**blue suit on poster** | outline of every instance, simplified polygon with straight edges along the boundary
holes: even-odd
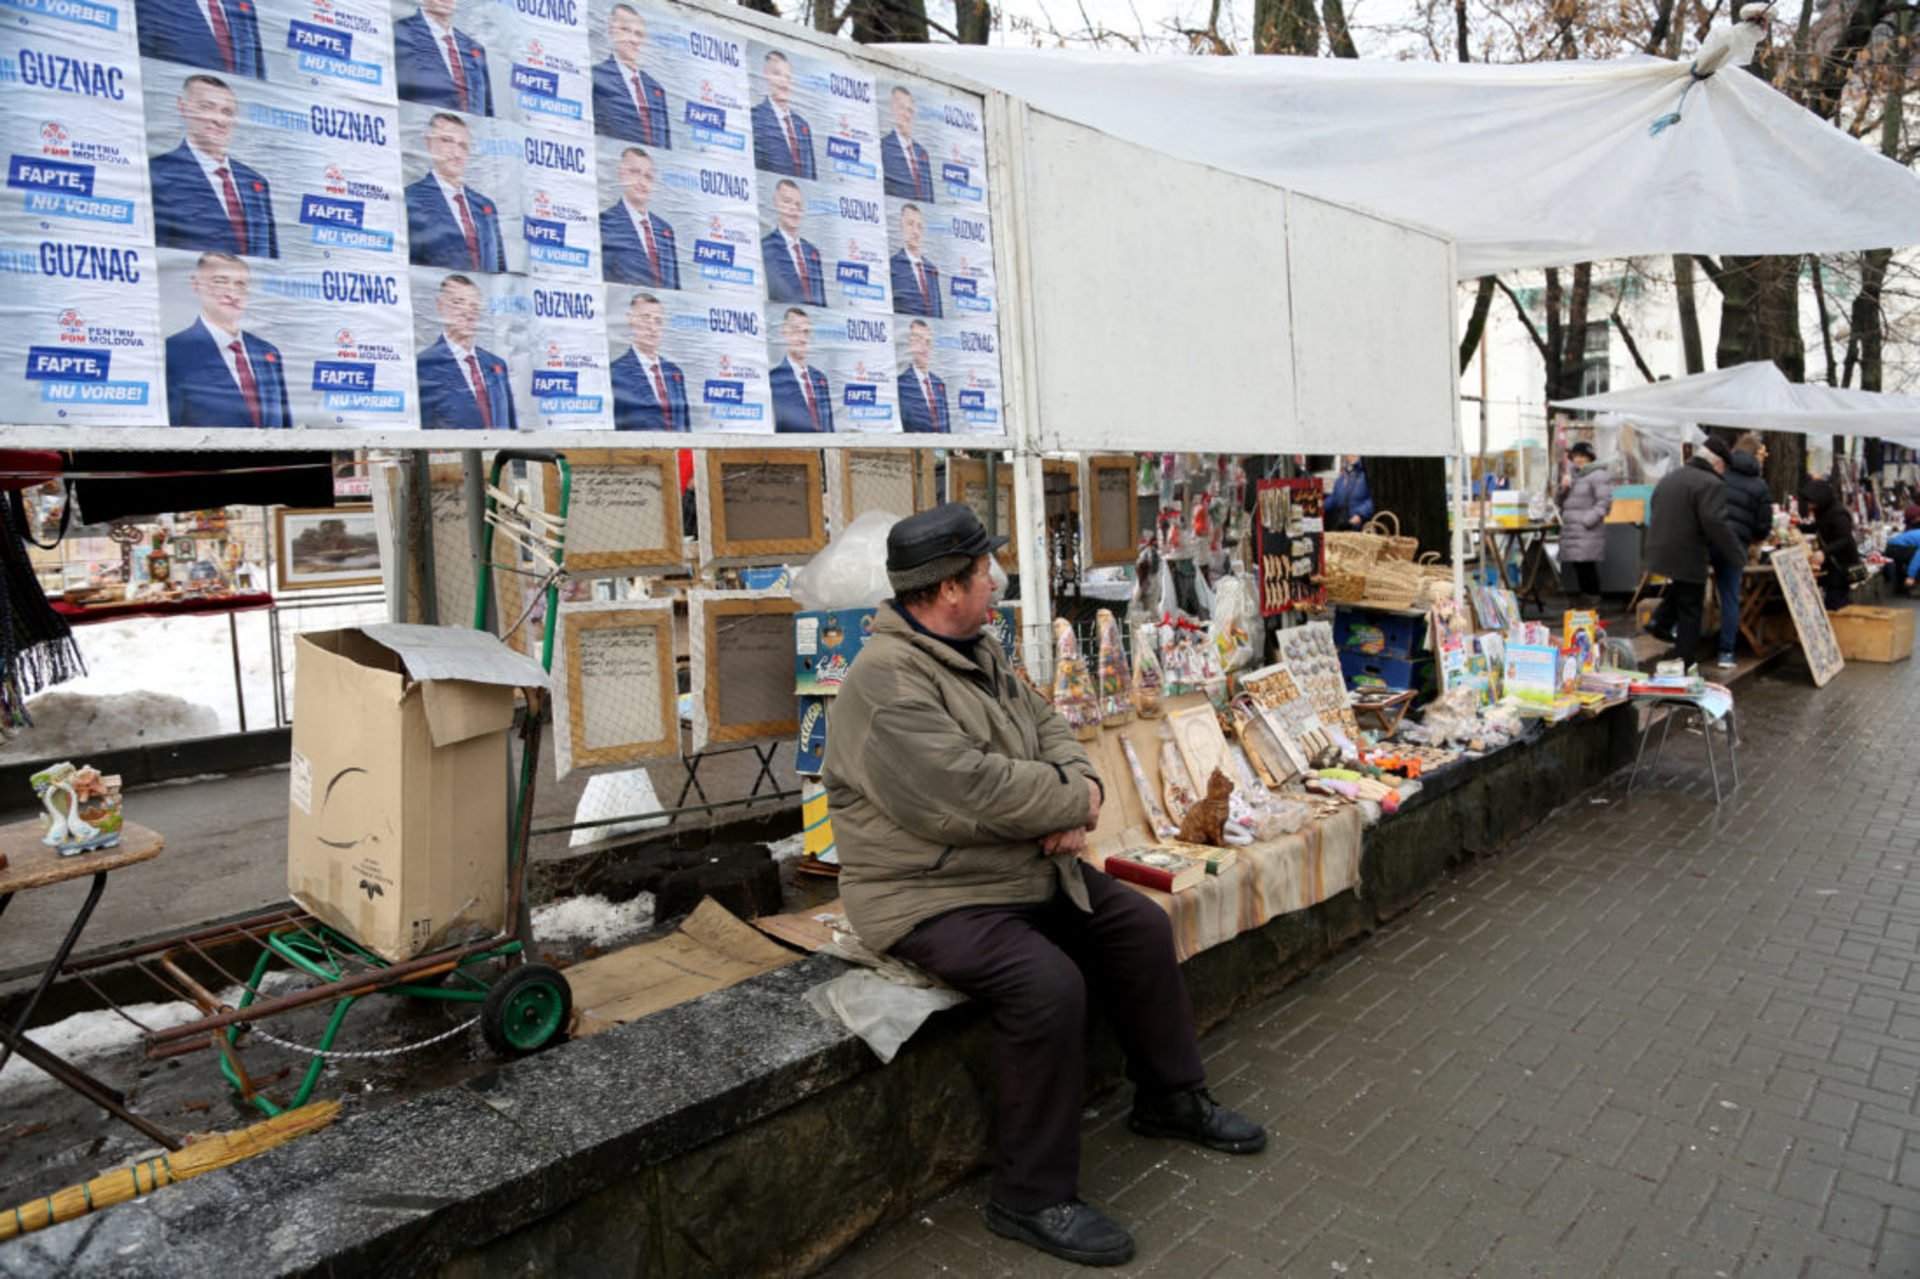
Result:
[[[770,301],[825,306],[826,298],[821,258],[817,249],[805,239],[796,237],[807,274],[802,278],[784,237],[777,229],[762,238],[762,253]]]
[[[225,161],[239,198],[246,231],[244,244],[235,234],[223,199],[215,194],[213,181],[184,140],[178,148],[152,157],[149,163],[153,195],[156,241],[160,246],[268,258],[278,257],[277,236],[269,182],[260,172],[230,157]]]
[[[776,109],[770,100],[764,99],[751,110],[756,168],[785,176],[812,179],[817,176],[810,128],[804,118],[796,112],[788,112],[798,150],[798,162]]]
[[[393,25],[397,93],[399,99],[488,117],[494,114],[485,47],[457,27],[452,34],[466,86],[464,98],[454,80],[444,47],[421,10]]]
[[[166,337],[165,362],[168,391],[168,422],[175,427],[252,428],[252,417],[242,390],[213,334],[199,317],[188,327]],[[284,372],[278,347],[243,329],[240,337],[255,381],[260,407],[262,429],[283,429],[292,426]]]
[[[897,387],[904,431],[908,433],[950,433],[951,421],[944,380],[928,371],[927,378],[932,390],[931,402],[923,392],[917,371],[909,364],[898,376]]]
[[[677,290],[681,287],[673,227],[666,220],[650,212],[646,215],[653,236],[660,267],[657,276],[643,240],[624,201],[617,201],[601,213],[600,226],[604,278],[608,281]]]
[[[684,375],[678,366],[663,358],[655,356],[669,401],[663,408],[656,390],[635,351],[631,348],[614,361],[609,369],[614,395],[615,430],[636,430],[685,432],[691,429]]]
[[[925,256],[919,260],[926,279],[926,292],[923,294],[911,261],[905,251],[901,249],[891,257],[890,272],[893,296],[893,309],[896,314],[934,318],[943,318],[943,308],[940,291],[940,272]]]
[[[423,429],[484,429],[485,423],[469,376],[443,335],[417,355],[417,372]],[[472,352],[479,365],[494,430],[517,430],[517,421],[507,364],[501,357],[475,345]]]
[[[668,98],[659,82],[643,70],[637,70],[649,113],[643,126],[630,79],[613,56],[594,66],[593,75],[594,122],[596,133],[653,147],[672,148]]]
[[[824,373],[810,365],[807,369],[807,383],[811,390],[819,421],[817,428],[791,361],[785,358],[770,371],[769,380],[777,433],[829,433],[834,431],[830,385]]]
[[[902,147],[898,131],[890,131],[882,138],[881,149],[885,192],[887,196],[931,203],[935,198],[930,156],[924,147],[916,142],[910,144],[913,163],[917,171],[909,166],[906,149]]]
[[[470,187],[462,188],[472,221],[479,250],[479,261],[475,261],[456,211],[449,202],[435,176],[431,173],[406,188],[411,261],[418,265],[496,273],[508,270],[495,201]]]
[[[138,0],[137,15],[141,56],[190,65],[256,79],[265,79],[263,51],[259,34],[257,13],[253,0],[209,0],[209,5],[217,5],[228,29],[234,59],[229,62],[207,14],[195,0]]]

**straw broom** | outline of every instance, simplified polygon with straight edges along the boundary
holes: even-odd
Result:
[[[89,1212],[125,1202],[164,1186],[243,1160],[328,1126],[339,1114],[340,1102],[331,1099],[302,1106],[241,1130],[203,1136],[178,1152],[165,1153],[22,1205],[9,1212],[0,1211],[0,1242],[80,1216]]]

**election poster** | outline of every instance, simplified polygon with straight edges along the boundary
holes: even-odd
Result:
[[[609,5],[603,2],[593,5],[589,31],[593,69],[593,113],[595,130],[600,136],[648,148],[731,156],[751,168],[753,161],[746,43],[736,34],[691,12],[625,0]]]
[[[894,318],[882,315],[775,305],[767,309],[769,385],[777,433],[898,433],[901,427],[895,372]]]
[[[578,0],[483,0],[492,83],[495,87],[494,114],[520,123],[584,135],[592,132],[591,101],[591,54],[584,20],[585,8]]]
[[[252,0],[137,0],[139,51],[145,57],[196,68],[218,76],[265,81],[310,92],[349,92],[372,101],[391,103],[394,99],[391,17],[387,0],[276,0],[268,13]]]
[[[15,33],[41,37],[83,49],[130,59],[136,50],[136,24],[133,0],[0,0],[0,12],[4,12],[6,27]]]
[[[544,129],[521,127],[516,132],[520,144],[517,170],[518,234],[524,248],[526,272],[532,275],[566,277],[584,284],[601,279],[600,221],[595,176],[594,139],[583,135],[555,133]]]
[[[415,384],[408,279],[403,265],[365,262],[295,263],[242,258],[219,252],[160,251],[161,331],[164,335],[169,423],[175,427],[328,428],[406,429],[415,426]]]
[[[178,64],[148,60],[142,64],[154,225],[159,247],[295,260],[372,259],[389,271],[404,264],[406,247],[397,114],[393,106],[251,80],[225,79]]]
[[[883,134],[880,145],[886,195],[892,198],[973,211],[984,216],[987,208],[987,181],[983,99],[926,82],[883,80],[880,104]]]
[[[997,327],[991,317],[976,320],[928,320],[933,343],[929,366],[942,376],[952,397],[953,417],[952,434],[1001,435],[1005,432]],[[912,343],[919,337],[906,320],[908,331],[903,346],[903,367],[913,363]]]
[[[599,232],[603,275],[608,282],[662,289],[712,293],[754,302],[765,296],[753,171],[742,158],[720,152],[672,151],[601,136],[597,141],[600,190]]]
[[[165,388],[160,345],[159,282],[152,248],[51,235],[40,238],[0,238],[0,361],[11,383],[5,416],[10,423],[38,425],[163,425]]]
[[[605,326],[609,349],[615,430],[629,431],[698,431],[767,434],[774,430],[768,383],[766,338],[758,304],[735,303],[718,297],[609,285]]]
[[[605,291],[599,284],[535,278],[512,281],[512,306],[522,340],[514,345],[513,378],[517,419],[522,430],[607,430],[613,428],[613,402],[604,311]]]
[[[407,348],[418,389],[417,409],[420,428],[428,430],[522,430],[514,372],[515,352],[525,344],[525,313],[518,287],[526,282],[509,276],[415,268],[409,273],[413,300],[411,340]]]
[[[154,240],[138,60],[128,57],[110,57],[63,40],[8,31],[0,34],[0,82],[9,85],[7,110],[0,112],[0,134],[7,156],[6,189],[0,197],[0,235],[75,235],[151,246]]]
[[[989,220],[984,212],[888,199],[889,269],[894,314],[930,318],[991,317],[995,312],[996,287]]]
[[[490,117],[503,113],[495,108],[504,87],[496,82],[489,47],[492,4],[487,0],[395,0],[390,9],[395,87],[399,100],[464,115]]]
[[[493,274],[528,269],[528,243],[519,219],[523,130],[510,123],[404,102],[397,108],[403,140],[401,153],[410,260],[414,265]]]

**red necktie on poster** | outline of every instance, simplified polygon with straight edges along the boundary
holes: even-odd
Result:
[[[220,49],[225,68],[229,73],[237,71],[235,50],[230,27],[224,9],[224,0],[207,0],[209,16],[214,37]]]
[[[677,430],[677,423],[667,391],[662,370],[657,360],[650,362],[649,367],[656,395],[660,405],[663,425],[668,430]]]
[[[821,424],[811,378],[811,371],[806,369],[797,370],[803,394],[815,433],[821,432]]]
[[[643,235],[644,245],[650,264],[652,275],[651,283],[656,287],[665,287],[660,261],[656,248],[655,238],[651,229],[651,215],[640,218],[639,223]]]
[[[470,111],[467,77],[463,62],[452,35],[449,34],[443,37],[454,85],[460,106],[461,111]]]
[[[487,430],[493,429],[494,425],[489,393],[476,355],[470,351],[466,358],[467,369],[471,377],[476,400],[481,416],[483,428]]]
[[[224,202],[237,247],[236,252],[246,254],[249,249],[246,215],[239,194],[228,167],[223,165],[215,171],[221,180]]]
[[[790,149],[792,171],[797,176],[805,176],[802,164],[799,144],[790,113],[783,117],[786,135]]]
[[[234,357],[236,375],[254,427],[258,429],[263,426],[261,402],[257,382],[241,341],[237,337],[227,348]]]
[[[481,253],[475,225],[470,215],[464,191],[456,194],[455,201],[463,231],[474,269],[482,269]]]
[[[923,311],[929,311],[931,306],[930,298],[925,275],[924,263],[916,259],[914,263],[915,275],[922,301]]]
[[[650,144],[654,144],[654,137],[651,125],[651,115],[644,86],[637,72],[631,79],[643,137]]]
[[[814,301],[811,291],[809,274],[799,242],[795,239],[792,243],[794,263],[804,299],[810,303]]]

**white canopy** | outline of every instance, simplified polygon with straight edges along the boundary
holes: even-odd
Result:
[[[1270,57],[1210,57],[904,44],[891,50],[1007,91],[1042,109],[1161,151],[1434,229],[1456,241],[1461,279],[1514,268],[1671,252],[1762,254],[1828,252],[1920,244],[1920,177],[1829,126],[1741,68],[1727,66],[1688,92],[1678,121],[1653,133],[1654,122],[1674,112],[1689,81],[1688,64],[1655,59],[1497,66]]]
[[[1771,361],[1759,361],[1617,391],[1553,402],[1554,407],[1614,413],[1639,423],[1712,425],[1816,434],[1868,435],[1898,440],[1920,438],[1920,398],[1790,382]]]

